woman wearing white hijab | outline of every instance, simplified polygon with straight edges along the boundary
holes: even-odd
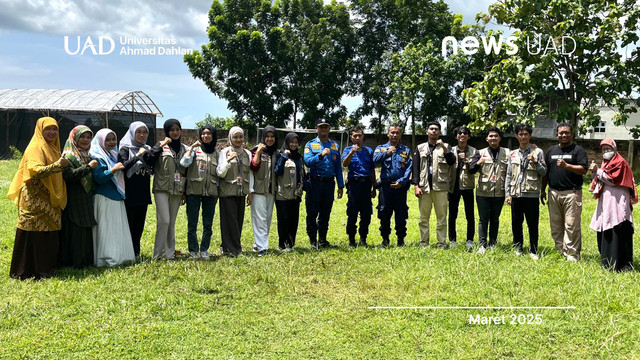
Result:
[[[129,130],[123,137],[119,144],[118,161],[124,164],[125,193],[126,193],[125,203],[129,227],[132,239],[134,251],[136,257],[140,256],[140,242],[145,224],[148,205],[152,203],[151,199],[150,184],[154,166],[164,146],[168,144],[170,138],[165,138],[164,141],[153,147],[146,144],[149,132],[147,126],[143,122],[137,121],[130,124]]]
[[[249,190],[253,185],[253,174],[250,170],[251,154],[244,146],[244,131],[238,126],[231,128],[229,132],[229,146],[221,150],[218,161],[217,172],[220,179],[219,199],[222,245],[222,253],[236,256],[241,253],[241,234],[244,217],[245,199],[247,205],[251,205],[251,197]]]
[[[89,153],[92,159],[98,160],[98,165],[93,171],[93,179],[95,183],[94,212],[97,225],[93,226],[94,257],[96,266],[116,266],[128,261],[133,261],[135,257],[128,224],[124,201],[125,195],[125,185],[123,172],[124,166],[121,162],[117,162],[117,140],[116,135],[111,129],[100,129],[92,141]]]

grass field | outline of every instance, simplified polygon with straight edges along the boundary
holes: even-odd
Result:
[[[562,359],[640,359],[640,272],[615,274],[600,268],[595,233],[587,228],[596,202],[585,192],[583,214],[583,261],[569,264],[555,251],[549,232],[547,208],[541,207],[540,249],[543,255],[536,263],[527,256],[516,258],[511,251],[510,209],[503,208],[498,248],[481,256],[465,252],[463,245],[450,250],[417,247],[419,239],[417,200],[411,195],[408,248],[347,248],[345,198],[334,203],[329,238],[339,245],[338,249],[314,252],[308,250],[308,240],[304,234],[304,202],[296,252],[280,254],[277,250],[275,215],[270,238],[271,253],[262,259],[249,252],[237,258],[215,257],[210,261],[151,261],[156,212],[150,206],[142,246],[144,261],[118,268],[61,269],[56,278],[42,281],[19,281],[8,278],[17,214],[15,206],[2,195],[0,210],[3,222],[0,241],[0,358],[140,359],[251,358],[354,358],[503,359],[507,358]],[[511,309],[493,310],[465,309],[371,310],[375,306],[459,307],[474,306],[576,306],[571,310],[539,309]],[[0,192],[5,195],[18,163],[4,161],[0,163]],[[186,253],[186,214],[182,206],[177,225],[177,248]],[[469,316],[505,317],[507,324],[470,324]],[[247,250],[253,245],[249,211],[246,212],[242,243]],[[538,314],[542,324],[516,324],[520,314],[534,318]],[[378,221],[374,215],[369,242],[379,244]],[[216,214],[212,247],[215,252],[220,241],[219,220]],[[459,239],[464,237],[463,209],[458,223]],[[638,269],[638,243],[635,235],[635,265]]]

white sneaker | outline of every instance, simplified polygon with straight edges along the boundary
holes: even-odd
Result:
[[[486,251],[485,247],[484,246],[480,246],[480,247],[477,252],[477,254],[481,254],[480,255],[485,253]]]
[[[292,252],[293,250],[293,249],[289,247],[285,247],[287,248],[283,249],[283,252],[288,253],[288,252]]]
[[[578,258],[572,255],[568,255],[567,257],[567,261],[570,262],[578,262],[579,260]]]
[[[515,250],[514,251],[515,256],[520,256],[522,255],[522,251],[517,249]]]
[[[200,254],[202,260],[210,260],[210,255],[208,251],[202,251]]]
[[[538,255],[534,253],[531,253],[529,254],[531,259],[534,260],[538,260],[539,258],[539,256]]]
[[[199,257],[199,253],[197,252],[190,252],[189,260],[190,259],[198,259]]]

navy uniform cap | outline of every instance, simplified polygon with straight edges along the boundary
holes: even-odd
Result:
[[[326,119],[322,118],[318,118],[316,121],[315,125],[318,126],[323,124],[330,125],[328,121]]]

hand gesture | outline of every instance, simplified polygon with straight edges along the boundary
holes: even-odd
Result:
[[[111,170],[112,174],[118,171],[120,171],[124,169],[125,168],[123,164],[120,161],[113,166]]]
[[[227,153],[227,161],[231,161],[232,159],[236,158],[238,154],[235,152],[231,152]]]
[[[67,167],[69,164],[69,160],[65,157],[64,156],[59,159],[59,164],[63,167]]]
[[[138,156],[138,157],[142,155],[146,152],[146,149],[143,147],[141,147],[137,153],[136,156]]]
[[[288,158],[291,154],[291,151],[288,149],[284,151],[285,155],[287,155]]]
[[[359,146],[354,144],[352,147],[351,153],[352,151],[352,153],[360,150],[360,147]]]
[[[459,159],[463,161],[463,163],[466,159],[466,154],[464,152],[460,152],[458,155]]]
[[[589,167],[589,170],[593,173],[597,172],[598,167],[596,163],[594,162],[596,161],[592,161]]]
[[[423,192],[420,187],[416,185],[415,188],[415,196],[419,198],[423,195]]]
[[[193,143],[190,147],[192,149],[193,149],[201,145],[201,143],[198,139],[197,141]]]
[[[537,164],[537,155],[536,157],[533,153],[529,153],[527,157],[528,157],[529,161],[534,164]]]
[[[388,149],[387,153],[389,154],[387,155],[392,155],[394,152],[395,154],[396,148],[395,146],[390,146]]]
[[[446,150],[446,146],[444,142],[440,139],[438,139],[436,143],[436,145],[440,146],[444,150]]]
[[[265,148],[267,147],[266,144],[262,143],[259,143],[257,147],[257,151],[258,153],[262,153]]]
[[[512,200],[510,196],[506,198],[505,201],[508,206],[511,206]]]
[[[250,206],[252,203],[252,199],[253,193],[251,193],[247,195],[246,200],[246,206]]]
[[[330,155],[331,149],[329,148],[324,148],[320,155],[322,156],[320,157],[324,157],[328,155],[329,153]]]
[[[565,168],[567,167],[567,163],[562,159],[558,159],[557,162],[557,166],[561,168]]]
[[[171,144],[172,139],[169,137],[165,137],[161,143],[160,145],[163,146],[165,146],[169,144],[170,142]]]
[[[477,165],[483,165],[485,162],[485,158],[484,157],[480,158],[477,162]]]
[[[87,164],[89,165],[91,169],[93,169],[97,168],[98,164],[97,160],[92,160]]]

